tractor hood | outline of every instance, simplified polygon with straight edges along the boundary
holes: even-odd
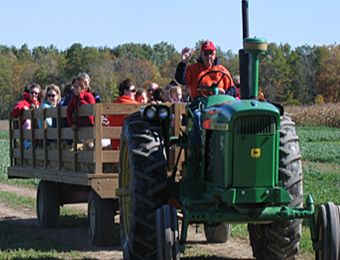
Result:
[[[279,122],[280,114],[279,110],[275,106],[270,103],[256,100],[256,99],[245,100],[241,100],[229,99],[224,102],[213,104],[215,102],[206,102],[212,104],[203,110],[202,115],[202,126],[204,129],[219,130],[226,131],[230,130],[231,123],[240,117],[260,115],[265,116],[275,117],[277,122]]]

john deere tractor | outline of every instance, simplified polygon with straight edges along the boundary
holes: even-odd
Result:
[[[299,142],[294,123],[279,104],[258,100],[258,74],[259,55],[266,53],[267,43],[263,38],[248,38],[247,23],[244,23],[244,38],[243,49],[239,51],[241,72],[241,100],[236,100],[233,96],[216,94],[217,84],[211,86],[212,95],[203,95],[208,90],[199,85],[202,95],[186,105],[186,111],[182,116],[182,135],[172,136],[172,114],[168,106],[160,105],[148,105],[140,111],[130,115],[124,122],[121,139],[119,187],[117,191],[120,197],[120,219],[121,237],[124,259],[180,259],[180,253],[185,247],[189,225],[193,223],[203,223],[207,241],[213,243],[226,242],[230,234],[231,224],[247,223],[253,255],[258,259],[295,259],[298,254],[302,219],[308,219],[317,259],[340,260],[339,207],[331,203],[320,205],[315,209],[312,196],[307,195],[303,206],[303,178]],[[173,167],[170,167],[169,156],[174,149],[178,151]],[[244,18],[246,22],[248,1],[242,0]],[[229,75],[220,73],[224,78]]]

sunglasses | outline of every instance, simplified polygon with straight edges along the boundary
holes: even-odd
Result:
[[[55,97],[57,95],[53,94],[48,94],[47,97]]]
[[[204,53],[204,56],[208,56],[213,54],[213,51],[209,50],[207,51],[202,52]]]
[[[33,95],[38,95],[40,93],[32,91],[29,93]]]
[[[135,93],[136,91],[136,89],[134,87],[133,89],[129,89],[130,92]]]

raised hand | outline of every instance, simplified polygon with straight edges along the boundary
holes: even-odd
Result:
[[[194,53],[195,52],[194,49],[193,49],[186,47],[184,49],[183,47],[182,54],[182,61],[186,63],[188,62]]]

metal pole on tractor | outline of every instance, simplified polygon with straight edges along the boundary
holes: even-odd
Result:
[[[240,81],[240,85],[241,99],[250,99],[251,97],[251,89],[249,77],[249,73],[250,55],[247,53],[242,49],[240,49],[239,52],[239,65]],[[242,0],[242,14],[243,36],[243,40],[249,37],[249,29],[248,0]]]

